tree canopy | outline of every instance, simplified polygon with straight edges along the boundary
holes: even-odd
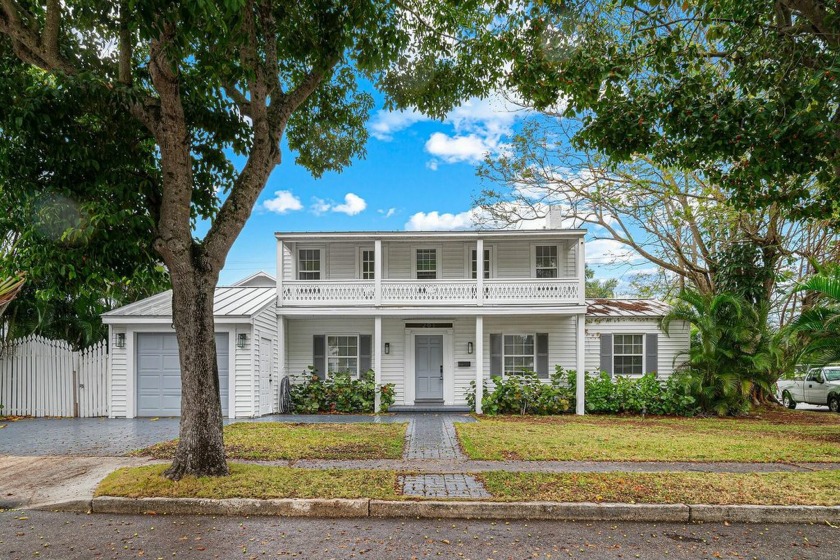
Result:
[[[532,48],[517,51],[509,84],[538,108],[581,118],[582,126],[575,138],[577,146],[596,150],[617,161],[629,161],[637,154],[647,154],[661,167],[700,171],[743,208],[778,206],[795,217],[807,216],[838,221],[840,212],[840,88],[837,63],[840,52],[840,27],[836,5],[822,0],[702,0],[697,2],[616,0],[565,2],[557,17],[538,17],[528,31]]]

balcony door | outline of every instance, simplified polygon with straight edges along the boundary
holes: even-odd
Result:
[[[443,335],[418,335],[414,337],[415,343],[415,400],[443,400]]]

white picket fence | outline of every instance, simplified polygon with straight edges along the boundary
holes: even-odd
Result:
[[[3,406],[2,415],[43,417],[47,416],[80,417],[108,416],[108,357],[106,343],[102,341],[81,351],[74,351],[67,342],[52,340],[37,336],[31,336],[14,341],[4,348],[0,357],[0,402]]]

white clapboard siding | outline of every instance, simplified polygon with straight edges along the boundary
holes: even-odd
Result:
[[[0,402],[3,406],[2,413],[8,415],[43,417],[47,416],[82,417],[106,416],[108,412],[107,382],[108,364],[107,346],[103,341],[81,351],[74,351],[67,342],[52,340],[37,336],[29,336],[9,343],[0,354]]]

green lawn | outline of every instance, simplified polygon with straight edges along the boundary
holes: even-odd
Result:
[[[528,473],[490,472],[479,475],[488,491],[499,501],[615,502],[622,503],[750,504],[763,505],[840,505],[840,476],[835,472],[824,471],[805,473],[768,473],[764,474],[700,473]]]
[[[456,429],[465,452],[473,459],[492,460],[677,461],[810,462],[840,462],[840,415],[827,413],[783,411],[769,411],[758,416],[739,418],[680,418],[601,416],[515,417],[484,418],[475,423],[456,423]]]
[[[223,428],[227,458],[251,460],[345,459],[398,459],[402,456],[406,423],[304,424],[256,422],[252,423],[234,423]],[[172,440],[141,450],[135,453],[169,460],[173,455],[178,440]]]
[[[283,498],[364,498],[393,499],[397,498],[395,483],[397,474],[391,471],[337,470],[312,470],[231,463],[229,477],[185,477],[176,483],[162,476],[168,465],[156,465],[120,469],[112,473],[101,482],[96,491],[95,496],[112,496],[133,498],[152,497],[201,498],[260,498],[264,499]]]

